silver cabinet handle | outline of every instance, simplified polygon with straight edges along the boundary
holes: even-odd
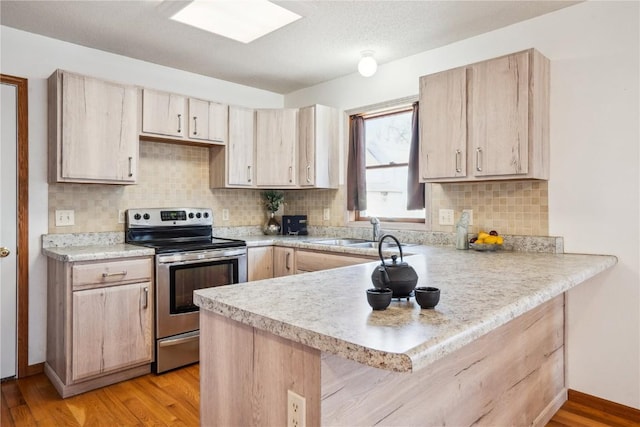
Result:
[[[251,172],[251,167],[249,164],[247,167],[247,182],[251,182],[252,181]]]
[[[479,148],[476,148],[476,170],[478,171],[482,171],[482,160],[481,156],[482,152],[482,148],[481,147],[477,147]]]
[[[180,114],[177,115],[178,121],[178,126],[177,131],[178,133],[182,133],[182,115]]]
[[[129,172],[128,175],[130,177],[134,176],[133,175],[132,165],[133,161],[133,157],[128,157]]]
[[[293,179],[292,178],[292,174],[293,170],[292,166],[289,166],[289,182],[291,183]]]
[[[455,169],[456,173],[460,173],[462,172],[461,167],[461,152],[460,150],[456,150],[455,165],[456,165]]]
[[[291,253],[289,252],[286,253],[285,268],[288,270],[290,270],[290,257]]]
[[[307,183],[310,183],[311,181],[310,173],[311,165],[307,165],[306,172],[306,179]]]
[[[428,175],[427,171],[429,166],[429,154],[427,153],[425,153],[425,162],[426,166],[420,168],[423,173],[421,174],[423,179],[425,180],[428,179]]]
[[[197,129],[197,116],[194,116],[193,118],[194,124],[194,128],[193,135],[197,135],[198,134]]]
[[[144,299],[143,302],[143,309],[146,309],[148,306],[148,300],[149,288],[147,287],[146,286],[143,290]]]
[[[116,276],[126,276],[128,271],[124,270],[120,272],[112,272],[114,273],[104,272],[102,273],[102,277],[105,278]]]

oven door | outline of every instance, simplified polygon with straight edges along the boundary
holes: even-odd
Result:
[[[156,302],[156,338],[159,339],[199,329],[199,315],[198,307],[193,304],[193,292],[198,289],[228,285],[246,281],[247,267],[246,262],[246,248],[233,249],[201,251],[178,254],[156,255],[156,279],[157,283]]]

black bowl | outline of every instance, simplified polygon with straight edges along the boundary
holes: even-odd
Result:
[[[440,291],[438,288],[430,287],[415,287],[415,298],[417,303],[424,309],[428,309],[433,308],[438,304],[440,297]]]
[[[389,305],[391,301],[393,293],[392,289],[386,288],[382,289],[376,288],[367,289],[367,300],[370,306],[375,310],[382,310],[386,309]]]

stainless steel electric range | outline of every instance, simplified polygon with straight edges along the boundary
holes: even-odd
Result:
[[[153,365],[154,372],[159,373],[199,361],[199,309],[193,302],[193,291],[199,289],[247,282],[247,255],[246,244],[243,240],[224,239],[213,237],[213,217],[211,209],[203,208],[146,208],[142,209],[129,209],[126,214],[126,243],[154,248],[156,252],[155,261],[155,361]]]

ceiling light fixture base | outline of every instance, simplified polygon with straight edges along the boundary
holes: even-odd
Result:
[[[358,64],[358,70],[361,75],[365,77],[369,77],[374,75],[377,69],[377,62],[373,56],[374,52],[370,50],[366,50],[361,52],[361,58]]]

